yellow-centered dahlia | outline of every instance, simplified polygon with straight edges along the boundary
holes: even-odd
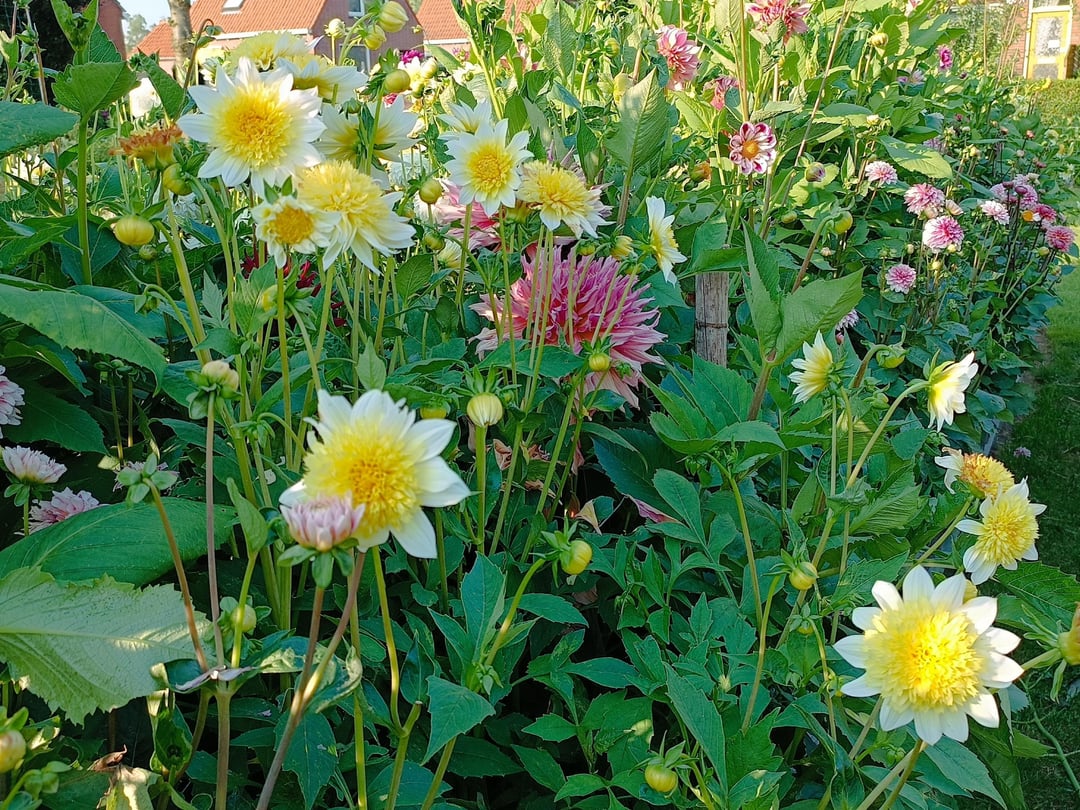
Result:
[[[320,101],[315,90],[293,90],[291,75],[278,71],[260,74],[249,59],[241,59],[234,78],[219,71],[216,87],[191,87],[190,92],[201,112],[183,115],[178,122],[182,131],[191,138],[207,143],[211,152],[198,173],[203,178],[220,176],[227,185],[235,186],[249,179],[258,194],[263,195],[265,185],[278,186],[296,172],[319,163],[322,158],[312,143],[325,129],[318,116]]]
[[[341,161],[329,161],[309,169],[300,175],[298,182],[298,200],[336,219],[329,246],[324,257],[324,263],[330,263],[345,250],[350,250],[362,264],[378,273],[374,252],[389,255],[412,244],[415,232],[407,220],[393,211],[393,206],[402,196],[401,192],[384,193],[373,178],[359,171],[354,165]]]
[[[865,633],[839,640],[834,647],[852,665],[866,672],[843,686],[841,692],[854,697],[882,696],[879,724],[884,731],[893,730],[914,721],[917,737],[929,744],[937,743],[943,735],[962,742],[968,737],[967,715],[985,727],[996,727],[1000,719],[991,689],[1007,688],[1024,670],[1007,656],[1021,641],[1015,634],[992,626],[998,608],[995,598],[977,597],[964,602],[967,581],[963,575],[952,576],[935,587],[929,574],[921,567],[914,567],[903,582],[903,597],[891,583],[878,580],[872,591],[879,606],[856,608],[852,622]]]
[[[278,267],[284,267],[288,263],[290,254],[314,254],[318,249],[328,247],[332,238],[335,221],[333,216],[304,203],[292,196],[280,196],[272,203],[261,203],[251,210],[257,238],[263,241]]]
[[[793,365],[799,370],[791,373],[790,378],[796,385],[794,392],[796,402],[804,402],[826,390],[834,365],[833,355],[819,330],[812,345],[804,342],[803,349],[803,357],[794,360]]]
[[[516,201],[516,193],[522,182],[520,165],[532,156],[527,148],[528,132],[519,132],[507,141],[508,121],[503,119],[493,125],[487,121],[482,122],[475,132],[452,133],[452,137],[444,138],[453,158],[445,165],[450,175],[450,181],[460,189],[460,201],[465,204],[477,202],[490,217],[502,206],[512,207]]]
[[[174,146],[182,137],[182,131],[174,123],[167,126],[163,124],[141,131],[135,131],[128,137],[119,139],[118,143],[120,152],[128,157],[142,161],[151,169],[162,170],[175,163]]]
[[[537,210],[544,225],[553,230],[564,224],[579,238],[584,232],[596,238],[598,227],[609,223],[602,217],[608,209],[600,200],[601,188],[588,188],[583,178],[574,172],[552,163],[540,161],[530,161],[522,167],[522,183],[518,191],[518,199],[530,205]]]
[[[1047,506],[1030,502],[1027,484],[1025,480],[986,498],[980,505],[981,522],[967,518],[956,525],[959,530],[977,537],[975,544],[964,553],[964,564],[974,583],[979,584],[989,579],[999,566],[1009,570],[1015,570],[1019,560],[1035,560],[1039,558],[1035,545],[1039,532],[1036,517],[1045,511]]]
[[[234,48],[227,53],[226,68],[230,73],[240,64],[241,59],[248,59],[260,70],[269,70],[276,67],[278,58],[301,58],[310,53],[310,47],[296,36],[284,31],[267,31],[244,39]]]
[[[666,210],[664,200],[658,197],[647,197],[645,201],[649,228],[649,245],[659,267],[666,279],[674,285],[678,282],[673,270],[674,264],[684,262],[687,257],[680,252],[673,230],[674,215],[665,216]]]
[[[940,364],[932,372],[929,377],[928,406],[932,424],[936,421],[939,431],[944,424],[952,424],[955,414],[966,412],[966,407],[964,393],[972,380],[978,372],[978,366],[974,361],[974,353],[972,352],[959,361]]]
[[[339,498],[365,508],[353,536],[357,538],[362,551],[385,542],[391,533],[411,555],[430,559],[436,556],[435,533],[422,507],[454,506],[470,494],[468,487],[440,456],[455,431],[456,423],[443,419],[416,420],[416,414],[402,402],[396,402],[384,391],[370,390],[351,405],[345,398],[320,391],[318,419],[313,421],[318,436],[313,436],[304,462],[305,478],[282,495],[281,504],[287,508],[305,500]]]
[[[952,493],[954,484],[958,481],[968,486],[984,498],[996,495],[1001,491],[1012,487],[1015,482],[1013,475],[999,460],[984,455],[964,453],[955,449],[947,447],[943,449],[945,455],[935,458],[935,463],[945,470],[944,482],[947,489]]]
[[[277,64],[293,76],[293,87],[298,90],[315,89],[321,98],[329,102],[342,103],[356,97],[356,93],[365,87],[368,81],[367,75],[353,66],[338,66],[325,57],[317,54],[305,53],[281,58]]]

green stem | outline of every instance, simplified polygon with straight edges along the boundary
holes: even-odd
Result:
[[[748,415],[748,421],[756,420],[763,402],[772,370],[776,367],[774,366],[775,358],[775,351],[769,355],[774,359],[763,359],[763,363],[760,375],[756,384]]]
[[[412,729],[420,715],[421,703],[414,703],[404,725],[400,730],[395,757],[392,776],[385,803],[384,810],[394,810],[401,782],[410,734]]]
[[[432,783],[419,810],[430,810],[438,795],[439,789],[453,753],[457,738],[456,736],[450,739],[444,748],[433,777]]]
[[[495,639],[484,661],[485,667],[491,667],[495,658],[505,641],[519,605],[528,584],[532,578],[547,561],[544,557],[535,561],[526,573],[516,592],[506,616]]]
[[[214,528],[214,466],[215,416],[217,401],[215,393],[211,392],[209,396],[206,432],[205,477],[206,526],[211,617],[218,665],[223,665],[225,661],[224,646],[220,624],[220,596],[217,572]]]
[[[277,322],[279,341],[279,351],[283,390],[283,409],[285,422],[290,429],[284,435],[286,463],[293,469],[295,464],[298,468],[299,459],[293,457],[296,449],[293,445],[291,432],[292,420],[292,404],[290,370],[288,358],[284,269],[280,267],[277,270]]]
[[[218,707],[218,734],[216,799],[215,806],[217,810],[227,810],[228,798],[228,778],[230,738],[230,708],[232,692],[229,686],[225,684],[220,687],[216,695]]]
[[[882,805],[880,810],[889,810],[896,802],[903,788],[908,781],[914,770],[915,766],[922,751],[926,746],[925,742],[920,740],[916,745],[909,756],[908,762],[899,780],[890,795]]]
[[[391,679],[389,703],[394,729],[398,731],[402,729],[398,707],[398,697],[400,685],[400,673],[389,610],[387,592],[379,548],[376,546],[371,550],[382,619],[385,643],[387,648]]]
[[[756,701],[763,673],[766,646],[767,626],[773,598],[778,587],[783,579],[783,574],[773,577],[766,599],[763,616],[759,620],[758,652],[753,681],[741,729],[744,734],[748,731],[753,718]]]
[[[80,117],[78,128],[77,163],[77,213],[81,260],[82,280],[84,285],[93,285],[90,257],[87,190],[88,134],[88,123],[84,117]]]
[[[949,538],[956,527],[965,517],[974,501],[974,497],[969,497],[945,530],[941,534],[919,557],[914,564],[916,566],[920,565],[930,558],[933,553]]]
[[[483,553],[485,542],[486,514],[486,497],[487,425],[476,425],[475,430],[476,458],[476,470],[478,497],[478,507],[475,537],[475,543],[479,552]],[[489,555],[494,552],[494,541]]]
[[[721,468],[732,490],[740,520],[741,530],[743,535],[754,598],[756,617],[760,627],[762,623],[763,616],[760,584],[756,564],[756,560],[742,496],[737,483],[732,475],[726,468]]]
[[[909,764],[914,768],[914,761],[921,752],[924,743],[920,740],[912,750],[901,760],[894,767],[859,805],[857,810],[868,810],[882,793],[887,790],[891,782],[903,771],[907,770]]]

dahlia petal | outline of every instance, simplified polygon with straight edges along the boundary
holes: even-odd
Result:
[[[958,610],[967,616],[971,621],[976,634],[981,635],[987,632],[991,627],[996,617],[997,611],[997,604],[996,599],[989,597],[975,597],[962,605]]]
[[[1010,658],[995,652],[990,652],[987,667],[982,676],[984,684],[990,688],[1001,689],[1009,686],[1024,673],[1023,667]]]
[[[997,704],[992,693],[981,693],[973,698],[966,708],[967,712],[976,722],[985,727],[992,728],[998,727],[1000,721]]]
[[[940,716],[935,712],[918,712],[914,717],[916,733],[920,739],[930,745],[936,744],[941,739],[944,731]]]
[[[946,579],[935,588],[934,601],[939,607],[954,611],[962,606],[967,586],[967,580],[961,573]]]
[[[301,480],[284,491],[279,499],[279,504],[284,507],[289,508],[294,506],[307,498],[305,481]]]
[[[964,519],[959,522],[956,528],[960,531],[971,535],[982,536],[984,529],[983,524],[972,519]]]
[[[203,142],[209,142],[213,136],[214,132],[210,115],[191,113],[182,116],[177,120],[177,124],[184,133],[191,139]],[[202,89],[207,89],[192,87],[191,90]]]
[[[967,740],[969,733],[969,726],[967,720],[967,713],[961,709],[943,713],[940,717],[942,728],[944,735],[959,742],[963,742]]]
[[[988,641],[993,649],[996,653],[1005,654],[1010,652],[1018,646],[1021,640],[1020,636],[1004,629],[993,627],[983,633],[982,637]]]
[[[359,537],[358,539],[357,550],[363,552],[379,545],[385,544],[389,538],[389,529],[382,529],[376,531],[371,534]]]
[[[890,731],[901,727],[914,720],[914,715],[910,707],[901,709],[894,707],[890,701],[884,700],[879,715],[879,722],[883,731]]]
[[[444,419],[423,419],[411,426],[408,435],[408,440],[413,451],[419,453],[418,458],[424,460],[439,455],[450,441],[457,426],[455,422]]]
[[[841,639],[834,643],[834,649],[846,660],[855,667],[865,668],[866,653],[865,640],[863,636],[853,635]]]
[[[887,610],[896,609],[902,606],[902,599],[899,592],[893,584],[885,581],[877,581],[872,588],[872,594],[882,609]]]
[[[346,426],[350,421],[352,408],[345,396],[333,395],[324,390],[320,389],[317,394],[318,400],[318,407],[319,425],[324,426],[331,431]]]
[[[395,538],[405,551],[412,556],[427,559],[434,558],[438,555],[434,530],[428,518],[420,508],[408,515],[405,522],[392,528],[392,532]]]
[[[423,506],[438,507],[450,506],[459,503],[471,494],[471,490],[442,458],[436,457],[416,465],[415,471],[418,486],[422,491],[419,495],[420,502]]]
[[[875,618],[879,616],[882,612],[880,608],[868,607],[861,607],[853,610],[852,615],[852,621],[860,630],[866,630],[872,626]]]
[[[865,674],[853,680],[842,685],[841,692],[847,696],[856,697],[870,697],[879,694],[880,690],[867,682]]]
[[[932,599],[935,591],[933,581],[929,573],[920,566],[916,566],[906,576],[902,584],[903,600],[908,601],[928,601]]]

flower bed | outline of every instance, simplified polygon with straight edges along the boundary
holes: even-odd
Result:
[[[460,7],[470,47],[386,58],[366,76],[346,56],[405,22],[392,1],[327,30],[331,59],[289,34],[261,34],[187,72],[206,83],[186,88],[142,54],[122,63],[87,14],[59,17],[77,57],[47,88],[55,106],[32,101],[34,38],[4,46],[11,77],[0,110],[0,149],[7,166],[0,233],[0,408],[9,534],[0,553],[0,661],[5,662],[0,768],[15,807],[93,805],[103,794],[134,807],[629,807],[952,807],[975,793],[1008,807],[1023,807],[1015,760],[1042,751],[1008,722],[1023,700],[1024,671],[1080,664],[1080,583],[1038,560],[1039,493],[977,449],[992,426],[1022,414],[1031,399],[1024,378],[1057,281],[1078,253],[1069,223],[1077,159],[1003,88],[955,59],[949,44],[962,33],[929,4],[770,2],[656,9],[547,1],[515,19],[493,4]],[[143,73],[162,102],[147,120],[130,121],[123,98]]]

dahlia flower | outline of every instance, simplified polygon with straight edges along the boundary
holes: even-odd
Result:
[[[296,36],[284,31],[268,31],[244,39],[227,54],[226,68],[231,72],[244,59],[250,60],[259,70],[269,70],[275,67],[278,59],[302,58],[310,53],[310,47]]]
[[[825,342],[821,332],[819,330],[813,344],[803,342],[803,357],[794,360],[793,365],[800,370],[790,373],[790,380],[797,384],[793,392],[796,402],[804,402],[821,393],[827,388],[829,377],[833,370],[834,360],[831,350]]]
[[[364,505],[353,506],[350,496],[303,499],[294,501],[287,505],[284,498],[281,504],[281,513],[292,537],[301,546],[321,552],[326,552],[356,536],[360,529],[365,509]],[[366,551],[369,545],[362,548]]]
[[[386,392],[371,389],[351,405],[346,398],[318,391],[318,418],[313,421],[316,431],[304,460],[305,477],[281,496],[283,513],[305,501],[339,499],[364,509],[357,526],[350,536],[356,538],[361,551],[386,542],[391,533],[408,553],[416,557],[435,558],[436,552],[434,530],[422,507],[441,507],[455,505],[469,495],[469,488],[439,455],[449,442],[457,425],[445,419],[416,420],[416,414],[403,403],[394,401]]]
[[[925,82],[925,72],[917,68],[904,75],[898,76],[897,81],[901,86],[914,87],[921,85]]]
[[[60,522],[75,515],[92,510],[100,505],[99,501],[86,491],[75,493],[68,487],[61,491],[54,491],[51,498],[47,500],[35,500],[29,511],[29,529],[31,533]]]
[[[840,319],[836,326],[837,330],[846,330],[851,328],[857,324],[860,318],[858,311],[856,309],[852,309]]]
[[[943,71],[951,70],[953,66],[953,54],[950,48],[942,46],[944,47],[939,48],[939,69]]]
[[[945,423],[952,424],[955,414],[966,412],[966,406],[964,393],[978,372],[978,364],[974,362],[974,352],[970,352],[962,360],[943,363],[934,368],[929,376],[928,407],[932,424],[936,421],[939,431]]]
[[[516,192],[522,181],[520,165],[532,157],[527,147],[529,136],[527,131],[518,132],[507,141],[508,121],[504,119],[493,125],[484,121],[474,133],[456,133],[444,139],[453,158],[445,165],[451,181],[459,187],[462,203],[478,202],[488,215],[494,215],[501,206],[512,207],[516,200]]]
[[[880,727],[888,732],[914,721],[916,735],[924,742],[935,745],[944,736],[963,742],[968,738],[968,714],[981,725],[995,728],[1000,720],[991,689],[1007,688],[1024,670],[1007,656],[1021,641],[1015,634],[992,626],[997,612],[997,600],[985,596],[964,601],[968,583],[960,573],[935,586],[929,573],[918,565],[903,579],[903,595],[890,583],[878,580],[871,590],[879,606],[856,608],[852,621],[864,634],[841,639],[833,646],[839,654],[865,673],[840,687],[843,694],[855,697],[881,696]]]
[[[21,415],[19,408],[25,404],[25,392],[23,388],[8,378],[5,374],[6,370],[4,366],[0,366],[0,428],[4,425],[21,425]],[[0,431],[0,437],[2,437],[2,431]]]
[[[322,158],[313,143],[326,128],[319,118],[320,100],[316,90],[293,90],[293,77],[282,71],[260,74],[251,60],[241,59],[234,78],[220,71],[215,88],[196,86],[189,89],[200,111],[179,117],[178,125],[189,138],[207,143],[211,153],[198,171],[201,178],[221,177],[228,186],[236,186],[250,178],[253,188],[261,197],[266,185],[278,186],[296,172],[319,163]]]
[[[634,389],[642,382],[642,365],[661,361],[650,350],[665,337],[656,328],[660,315],[658,309],[647,307],[651,299],[644,297],[645,290],[635,285],[635,277],[620,274],[619,262],[612,258],[580,257],[557,248],[549,281],[546,266],[550,260],[538,252],[532,259],[522,258],[524,276],[511,285],[508,299],[494,299],[494,311],[488,301],[472,306],[480,316],[500,323],[503,339],[528,337],[536,329],[543,298],[549,288],[551,296],[547,322],[541,325],[546,345],[567,344],[575,354],[581,354],[586,345],[606,340],[612,364],[608,371],[588,373],[583,383],[586,392],[605,388],[618,393],[634,408],[639,404]],[[488,326],[477,335],[477,351],[482,354],[493,351],[498,344],[498,331]],[[510,330],[506,328],[508,306],[510,313]]]
[[[998,460],[981,454],[964,453],[956,449],[944,447],[944,455],[934,459],[935,463],[945,470],[944,482],[947,489],[952,493],[954,485],[958,480],[971,488],[984,498],[994,496],[1002,490],[1012,487],[1015,481],[1011,472]]]
[[[685,30],[672,25],[665,25],[656,33],[658,51],[666,60],[669,71],[668,90],[681,90],[695,78],[699,65],[698,55],[700,47],[688,34]]]
[[[911,186],[905,193],[904,197],[907,209],[912,214],[929,218],[936,216],[945,203],[945,195],[943,191],[929,184],[924,183]]]
[[[902,294],[908,294],[914,287],[916,282],[917,276],[915,269],[908,265],[903,263],[897,263],[886,270],[885,279],[886,284],[890,290]]]
[[[1042,223],[1044,228],[1054,224],[1058,218],[1058,212],[1052,207],[1042,203],[1034,205],[1031,210],[1034,221]]]
[[[779,20],[783,28],[785,42],[793,35],[800,35],[809,31],[806,19],[810,11],[810,5],[797,0],[760,0],[747,6],[747,11],[756,18],[759,28],[767,28]]]
[[[867,181],[881,185],[889,185],[897,182],[898,178],[897,170],[890,164],[884,161],[873,161],[866,166],[864,175]]]
[[[679,251],[673,230],[674,215],[665,216],[665,205],[663,199],[656,197],[649,197],[645,200],[648,220],[650,239],[649,243],[658,265],[666,279],[673,284],[678,283],[673,270],[674,264],[684,262],[687,257]]]
[[[596,228],[609,223],[602,217],[611,209],[600,201],[601,187],[590,188],[579,174],[556,164],[538,161],[530,161],[522,166],[522,183],[518,190],[518,199],[536,209],[544,225],[553,230],[564,224],[580,239],[583,232],[595,238],[597,234]]]
[[[448,235],[453,239],[462,240],[464,236],[463,224],[466,207],[460,200],[460,188],[448,181],[442,181],[443,193],[430,209],[436,223],[443,226],[458,226],[449,228]],[[471,204],[469,240],[469,248],[473,250],[482,246],[492,246],[499,243],[498,222],[494,217],[488,215],[477,201]]]
[[[957,221],[951,216],[941,216],[930,219],[926,222],[923,229],[922,242],[929,249],[934,252],[939,252],[943,250],[955,250],[961,246],[964,238],[964,231]]]
[[[1063,252],[1068,251],[1075,241],[1075,234],[1071,228],[1064,226],[1051,226],[1045,230],[1046,241],[1048,246],[1057,251]]]
[[[264,202],[254,207],[251,211],[256,237],[264,242],[277,267],[284,268],[289,262],[291,254],[314,254],[318,249],[327,247],[331,243],[335,222],[334,215],[314,208],[291,196],[282,196],[272,203]]]
[[[1039,533],[1036,517],[1046,511],[1046,505],[1030,503],[1027,484],[1025,480],[987,497],[980,505],[981,522],[967,518],[957,523],[957,529],[965,533],[975,535],[978,540],[964,553],[964,569],[970,572],[973,583],[980,584],[990,578],[999,566],[1007,570],[1016,570],[1019,560],[1035,560],[1039,558],[1035,545]]]
[[[1009,225],[1010,217],[1007,206],[997,200],[985,200],[978,205],[979,209],[985,216],[1001,225]]]
[[[12,477],[21,483],[33,485],[38,485],[55,483],[66,471],[66,466],[57,462],[43,452],[22,446],[4,447],[0,453],[5,468]]]
[[[297,90],[315,89],[320,97],[326,101],[339,104],[355,98],[358,91],[364,88],[368,81],[367,75],[353,66],[337,66],[324,56],[306,52],[301,55],[293,55],[279,59],[278,66],[293,76],[293,88]]]
[[[719,76],[713,83],[713,95],[710,101],[711,106],[719,111],[723,111],[726,106],[726,98],[727,94],[730,90],[738,88],[738,81],[736,77],[730,76]]]
[[[729,143],[729,157],[743,174],[766,173],[777,157],[777,140],[771,127],[765,123],[754,123],[744,122],[736,133],[731,136]]]

